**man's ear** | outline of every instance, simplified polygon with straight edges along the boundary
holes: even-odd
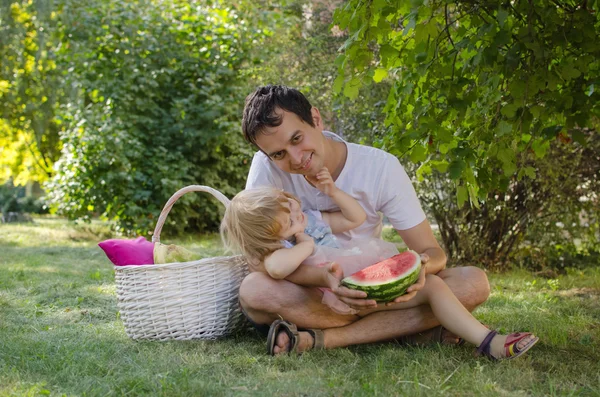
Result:
[[[315,127],[323,128],[323,121],[320,114],[319,110],[315,107],[311,107],[311,112],[313,120]]]

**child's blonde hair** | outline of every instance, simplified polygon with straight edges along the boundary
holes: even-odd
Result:
[[[272,187],[262,187],[242,191],[233,198],[226,210],[220,228],[222,240],[227,249],[245,256],[249,261],[263,261],[266,256],[283,247],[279,233],[282,226],[276,218],[282,212],[290,212],[289,208],[282,205],[292,198],[300,203],[298,198],[291,194]]]

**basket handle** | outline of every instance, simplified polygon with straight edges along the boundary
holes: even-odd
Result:
[[[179,190],[174,194],[170,198],[165,205],[162,210],[153,233],[152,242],[160,242],[160,235],[165,221],[172,207],[178,199],[188,192],[206,192],[211,194],[221,202],[226,207],[228,206],[230,201],[227,197],[217,190],[206,186],[196,185],[190,185]]]

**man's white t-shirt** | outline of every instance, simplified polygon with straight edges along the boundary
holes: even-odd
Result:
[[[336,186],[356,199],[367,213],[367,220],[359,227],[336,236],[344,241],[357,237],[363,238],[380,237],[382,226],[382,212],[396,230],[404,230],[412,228],[425,220],[425,216],[409,177],[396,157],[380,149],[346,142],[332,132],[324,131],[325,137],[346,143],[347,149],[347,158],[343,169],[335,182]],[[262,186],[272,186],[294,194],[301,200],[303,210],[340,211],[330,198],[308,183],[303,175],[287,173],[281,170],[263,153],[259,151],[254,155],[246,183],[246,189],[256,188]]]

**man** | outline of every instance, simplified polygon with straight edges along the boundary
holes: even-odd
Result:
[[[489,292],[487,277],[482,270],[472,267],[446,269],[446,256],[436,240],[405,171],[395,157],[379,149],[344,142],[339,136],[324,130],[321,115],[299,91],[283,86],[266,86],[258,89],[247,97],[243,118],[243,131],[246,139],[259,149],[253,159],[247,182],[246,189],[265,185],[277,187],[294,194],[301,199],[304,209],[326,211],[337,210],[332,202],[310,183],[322,167],[327,167],[337,186],[358,200],[368,214],[364,225],[337,237],[346,240],[356,237],[380,236],[381,231],[381,212],[387,217],[408,247],[422,255],[423,269],[419,280],[398,302],[409,300],[424,286],[426,272],[436,274],[444,280],[467,309],[471,311],[487,299]],[[441,341],[458,342],[457,338],[440,327],[428,306],[402,310],[395,309],[393,303],[379,306],[373,301],[365,299],[365,294],[339,286],[340,274],[334,268],[335,278],[323,276],[324,269],[302,265],[284,280],[276,280],[263,273],[251,273],[243,281],[240,288],[240,304],[247,317],[263,332],[269,330],[268,345],[270,354],[278,354],[292,350],[299,352],[313,348],[332,348],[388,340],[428,330],[421,337],[426,339],[434,335]],[[360,312],[356,315],[339,315],[322,303],[320,290],[305,285],[331,288],[341,300]],[[301,279],[304,286],[293,283]],[[282,318],[287,321],[275,321]]]

